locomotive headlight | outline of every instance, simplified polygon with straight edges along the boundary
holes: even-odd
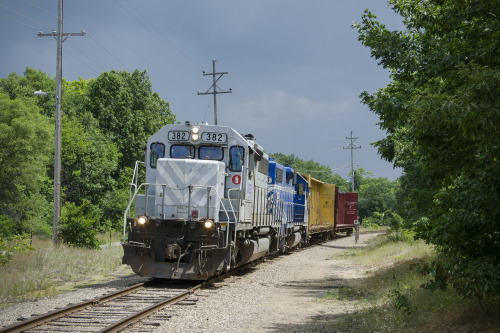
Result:
[[[191,135],[191,139],[194,141],[198,141],[199,139],[199,127],[195,126],[193,128],[192,126]]]
[[[140,223],[138,224],[143,225],[147,223],[148,222],[148,218],[145,216],[139,216],[137,219],[137,223]]]
[[[214,222],[211,220],[206,220],[204,223],[204,227],[208,229],[212,228],[214,226]]]

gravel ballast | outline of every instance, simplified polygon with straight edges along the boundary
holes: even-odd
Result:
[[[328,291],[342,285],[342,281],[362,277],[365,272],[363,268],[346,260],[337,259],[336,255],[348,248],[366,245],[367,240],[376,235],[368,233],[360,236],[359,244],[355,244],[354,237],[343,237],[277,257],[259,264],[246,273],[228,278],[198,293],[198,302],[193,306],[177,306],[171,309],[176,314],[167,321],[161,321],[159,327],[153,328],[155,332],[280,332],[328,331],[328,329],[309,325],[317,318],[324,314],[330,315],[340,315],[357,311],[356,306],[353,302],[327,301],[322,300]],[[98,297],[108,293],[145,280],[135,275],[127,275],[118,279],[100,283],[45,299],[33,302],[27,302],[0,309],[0,326],[10,325],[20,317],[29,318],[34,314],[42,314],[70,304]]]

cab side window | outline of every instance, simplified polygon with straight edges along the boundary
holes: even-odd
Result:
[[[162,143],[156,142],[151,144],[150,149],[150,167],[152,168],[156,168],[158,158],[163,158],[165,155],[165,145]]]
[[[232,146],[230,149],[230,153],[229,170],[235,172],[241,172],[244,164],[244,158],[245,152],[243,147],[239,146]]]
[[[304,185],[303,183],[299,183],[298,186],[297,191],[297,195],[304,195]]]

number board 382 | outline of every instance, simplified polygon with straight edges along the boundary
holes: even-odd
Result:
[[[169,131],[168,136],[169,141],[188,141],[189,139],[189,132],[187,131]]]
[[[227,134],[225,133],[207,132],[203,132],[201,136],[202,141],[205,142],[210,142],[223,143],[227,142]]]

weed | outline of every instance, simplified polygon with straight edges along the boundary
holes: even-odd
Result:
[[[394,279],[396,282],[396,287],[390,291],[389,297],[392,299],[392,304],[396,309],[401,310],[407,315],[409,315],[412,313],[412,309],[410,305],[410,303],[408,299],[400,290],[400,285],[398,281],[397,282],[396,277],[394,274]]]
[[[104,246],[98,251],[87,249],[67,246],[63,244],[54,248],[50,239],[34,239],[33,246],[35,250],[28,252],[14,254],[12,261],[3,266],[0,272],[0,303],[9,302],[35,300],[42,297],[54,295],[61,286],[67,283],[72,283],[109,274],[115,272],[121,265],[122,248],[116,242],[112,245]]]
[[[35,249],[30,245],[30,241],[29,235],[18,235],[9,240],[5,238],[0,238],[0,265],[4,266],[5,265],[12,261],[14,254],[29,251]]]

